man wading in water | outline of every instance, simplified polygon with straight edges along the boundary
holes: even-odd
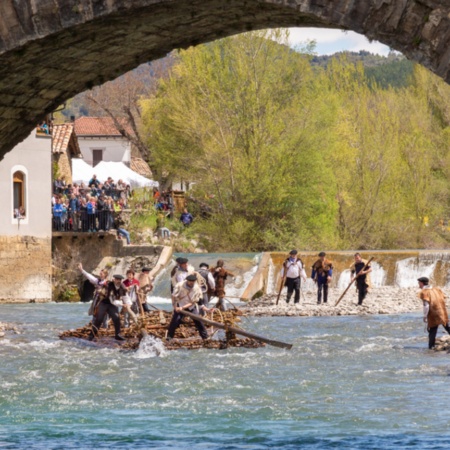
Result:
[[[429,285],[429,279],[426,277],[422,277],[418,279],[419,286],[421,290],[417,296],[423,301],[423,320],[427,325],[427,330],[429,334],[429,349],[432,349],[435,345],[436,336],[439,325],[442,325],[446,331],[450,334],[450,328],[448,322],[449,321],[445,303],[445,295],[441,289]]]

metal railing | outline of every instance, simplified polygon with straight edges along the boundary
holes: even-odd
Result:
[[[90,213],[86,210],[83,210],[75,212],[71,211],[55,212],[52,213],[52,230],[59,232],[89,232],[108,231],[112,229],[116,229],[115,223],[115,219],[118,213],[114,211],[107,210],[97,211]]]

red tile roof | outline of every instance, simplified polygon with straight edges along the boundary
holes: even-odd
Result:
[[[75,129],[77,136],[110,136],[121,137],[122,135],[116,127],[112,118],[108,117],[88,117],[84,116],[79,118],[74,121]]]
[[[74,131],[74,125],[71,123],[66,123],[62,124],[57,124],[53,125],[52,134],[52,154],[65,153],[69,149],[72,156],[82,157],[77,138],[76,139],[76,134]]]

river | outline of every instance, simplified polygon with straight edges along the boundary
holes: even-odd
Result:
[[[158,353],[155,344],[134,353],[76,345],[58,339],[58,332],[88,323],[87,304],[29,304],[25,305],[1,305],[1,321],[19,322],[23,332],[0,339],[0,449],[92,449],[105,448],[132,449],[136,448],[201,449],[321,449],[326,448],[369,449],[392,448],[448,449],[450,445],[450,416],[447,409],[450,402],[450,367],[448,354],[429,352],[420,315],[303,318],[287,317],[245,318],[242,326],[256,333],[295,344],[291,351],[276,348],[180,351]]]

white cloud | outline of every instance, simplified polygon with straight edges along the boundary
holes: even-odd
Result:
[[[364,36],[351,31],[346,32],[341,30],[333,29],[303,28],[290,28],[290,40],[292,45],[297,45],[305,42],[309,40],[316,40],[316,46],[315,51],[319,54],[330,54],[344,50],[357,52],[361,50],[366,50],[372,53],[387,55],[390,48],[377,41],[371,42]]]

